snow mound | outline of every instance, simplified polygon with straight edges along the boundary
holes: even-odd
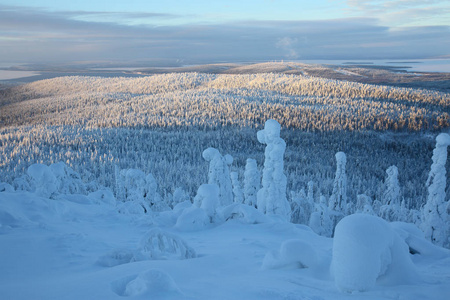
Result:
[[[177,236],[173,235],[158,228],[152,228],[142,239],[139,246],[136,260],[169,260],[188,259],[196,257],[196,253],[184,240]]]
[[[129,201],[125,202],[121,202],[117,204],[118,210],[118,212],[127,215],[139,215],[144,214],[147,212],[147,208],[143,202],[133,201]]]
[[[111,190],[107,189],[102,189],[91,193],[89,193],[87,197],[94,203],[99,205],[104,204],[112,206],[116,206],[116,200]]]
[[[334,277],[336,286],[342,291],[349,292],[370,290],[380,277],[385,284],[399,284],[409,280],[414,273],[414,267],[409,256],[409,249],[407,245],[398,235],[387,222],[380,218],[365,214],[355,214],[343,218],[336,226],[333,244],[331,271]]]
[[[33,164],[28,168],[27,173],[31,179],[32,185],[36,187],[35,191],[37,195],[48,198],[52,196],[53,194],[57,192],[58,187],[59,183],[56,177],[53,173],[51,168],[46,165],[42,164]]]
[[[263,269],[292,268],[307,268],[316,266],[318,262],[318,258],[316,253],[312,246],[306,242],[302,240],[298,239],[292,239],[286,241],[281,244],[279,251],[272,251],[268,252],[264,258],[262,266]]]
[[[14,188],[10,184],[2,182],[0,182],[0,192],[14,192]]]
[[[184,209],[180,216],[179,216],[175,225],[175,229],[176,228],[183,231],[196,231],[204,229],[208,227],[210,223],[210,218],[203,209],[192,205],[191,207]]]
[[[99,258],[97,262],[98,265],[106,267],[111,267],[123,264],[129,263],[135,260],[135,255],[133,251],[128,250],[124,250],[120,249],[122,250],[115,250],[100,257]]]
[[[86,187],[79,174],[62,162],[58,162],[49,166],[42,164],[34,164],[27,168],[27,172],[29,179],[29,184],[25,183],[20,185],[25,186],[30,185],[37,195],[48,198],[53,198],[60,194],[86,194]]]
[[[216,210],[219,205],[220,200],[219,199],[219,186],[215,184],[202,184],[198,189],[197,194],[194,199],[194,205],[204,210],[207,215],[211,221],[214,221],[216,214]]]
[[[254,207],[249,205],[243,204],[234,203],[234,204],[224,207],[220,209],[220,214],[225,221],[235,219],[239,220],[242,224],[256,224],[268,222],[268,218]]]
[[[439,258],[448,256],[450,254],[450,250],[440,247],[434,244],[425,238],[424,232],[419,229],[416,225],[410,223],[400,222],[393,222],[389,224],[406,243],[409,247],[409,252],[412,254]]]
[[[152,299],[164,297],[181,297],[182,293],[174,281],[172,277],[165,272],[157,269],[152,269],[135,276],[129,276],[120,280],[116,281],[112,283],[112,289],[120,296],[130,297],[139,296],[144,296],[149,299]]]

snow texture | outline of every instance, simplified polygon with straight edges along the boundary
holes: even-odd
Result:
[[[372,216],[365,214],[355,214],[343,218],[338,224],[335,229],[331,269],[337,287],[343,292],[366,291],[374,287],[378,279],[383,276],[385,281],[398,284],[410,282],[415,273],[415,269],[409,256],[409,248],[403,239],[402,240],[386,221],[378,217]]]
[[[236,203],[219,209],[218,214],[229,216],[225,222],[211,225],[205,211],[186,201],[175,206],[174,210],[143,215],[136,217],[117,213],[117,208],[106,202],[87,202],[68,200],[61,194],[57,200],[37,196],[34,192],[0,192],[0,246],[0,276],[0,294],[2,299],[88,299],[122,299],[127,296],[136,299],[238,299],[343,299],[406,299],[447,300],[450,290],[450,251],[432,244],[414,225],[397,222],[382,226],[383,236],[379,235],[377,223],[372,221],[357,224],[356,228],[366,232],[358,241],[348,228],[346,236],[352,235],[344,242],[337,227],[335,249],[340,240],[349,263],[340,267],[345,271],[354,269],[354,263],[363,260],[363,265],[369,272],[376,262],[381,263],[381,256],[368,257],[367,252],[385,253],[379,249],[396,233],[401,237],[390,246],[392,257],[384,275],[378,276],[375,287],[363,293],[357,293],[350,296],[339,292],[329,271],[332,259],[333,239],[318,236],[306,226],[285,222],[275,215],[267,216],[251,206]],[[408,280],[417,274],[403,264],[411,256],[420,274],[416,280]],[[344,258],[335,255],[334,260],[337,268]],[[195,259],[184,259],[193,256],[189,248],[197,251]],[[401,247],[394,246],[404,241],[408,244]],[[71,197],[90,197],[73,193]],[[395,255],[395,249],[401,249],[401,255]],[[173,217],[173,222],[166,222]]]
[[[436,146],[433,152],[432,161],[433,161],[427,182],[428,194],[427,201],[422,212],[422,223],[421,227],[424,232],[426,237],[439,246],[450,247],[450,218],[448,213],[449,201],[445,201],[446,175],[446,171],[445,167],[447,159],[447,148],[450,144],[450,136],[445,133],[441,133],[436,138]]]
[[[257,194],[257,206],[259,210],[266,214],[273,215],[277,215],[281,217],[286,221],[290,221],[291,213],[291,208],[286,195],[286,188],[287,180],[283,170],[284,166],[283,156],[286,148],[286,144],[284,140],[280,138],[280,124],[275,120],[271,119],[266,121],[264,129],[257,132],[257,137],[259,142],[267,145],[265,149],[265,157],[262,181],[262,187]]]
[[[203,151],[202,155],[205,160],[209,162],[208,181],[209,184],[216,184],[219,188],[219,197],[221,206],[225,206],[231,204],[233,201],[233,191],[229,167],[233,163],[233,158],[229,155],[222,156],[218,150],[214,148],[210,147]]]

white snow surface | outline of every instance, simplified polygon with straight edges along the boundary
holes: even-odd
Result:
[[[25,299],[67,300],[92,299],[313,299],[447,299],[450,294],[450,254],[448,250],[432,245],[424,239],[414,225],[402,223],[391,224],[374,221],[370,223],[384,232],[375,231],[374,235],[360,238],[370,248],[366,251],[382,254],[384,250],[399,250],[402,259],[409,261],[420,276],[407,280],[399,280],[398,275],[407,270],[400,259],[397,273],[388,271],[396,259],[393,253],[391,264],[369,261],[370,267],[376,263],[387,270],[367,291],[350,294],[339,291],[330,272],[334,239],[319,236],[306,226],[291,224],[274,215],[263,215],[253,207],[238,203],[221,212],[226,217],[222,222],[211,224],[204,210],[185,202],[178,204],[174,210],[141,214],[122,214],[111,200],[111,194],[105,191],[88,195],[62,194],[53,199],[25,191],[10,191],[0,192],[0,298],[16,300]],[[352,237],[350,228],[342,232],[338,226],[335,241],[343,247],[358,253]],[[133,256],[145,249],[152,252],[151,259],[133,260]],[[404,251],[405,242],[421,254],[412,255]],[[201,226],[189,223],[193,220],[199,221]],[[186,230],[189,224],[197,230]],[[272,252],[272,261],[266,258]],[[354,266],[355,262],[351,261],[348,266]]]

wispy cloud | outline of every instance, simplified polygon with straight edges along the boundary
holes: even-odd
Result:
[[[107,59],[112,60],[176,59],[199,62],[249,60],[298,59],[346,59],[369,58],[416,58],[444,55],[449,54],[450,42],[448,38],[449,26],[423,26],[398,29],[377,25],[377,19],[367,17],[332,20],[310,21],[250,21],[204,25],[190,24],[171,26],[154,26],[122,24],[118,22],[99,22],[90,20],[87,16],[96,13],[70,12],[51,12],[39,9],[6,7],[0,7],[0,59],[7,61],[63,61]],[[132,13],[131,17],[175,18],[180,16],[146,13]],[[81,21],[80,16],[85,16]]]

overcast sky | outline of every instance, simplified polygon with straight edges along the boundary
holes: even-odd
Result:
[[[406,59],[450,56],[450,0],[400,0],[396,1],[376,0],[311,0],[307,1],[291,0],[143,0],[116,1],[112,0],[77,0],[70,1],[48,0],[0,0],[0,62],[45,62],[94,61],[98,60],[131,61],[168,59],[191,63],[202,62],[271,60],[342,59]]]

